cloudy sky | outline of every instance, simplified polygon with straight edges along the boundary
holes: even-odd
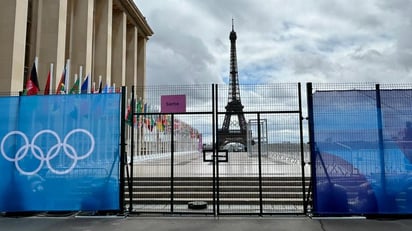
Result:
[[[315,82],[339,83],[344,82],[411,83],[412,77],[412,0],[291,0],[287,1],[281,0],[135,0],[138,7],[143,13],[154,32],[147,45],[147,85],[228,83],[229,70],[231,21],[234,17],[237,36],[237,53],[240,84]]]

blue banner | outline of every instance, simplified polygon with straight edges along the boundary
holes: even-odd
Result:
[[[412,90],[381,90],[378,97],[375,90],[349,90],[347,91],[318,91],[313,94],[313,117],[314,149],[312,156],[312,162],[314,166],[312,174],[315,178],[314,192],[315,212],[320,215],[365,214],[412,214]]]
[[[0,211],[80,211],[119,210],[119,171],[120,107],[120,94],[80,94],[73,95],[24,96],[18,97],[0,97],[0,106],[3,110],[0,114],[0,166],[2,178],[0,185]]]

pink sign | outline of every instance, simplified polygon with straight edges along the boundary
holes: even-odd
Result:
[[[186,99],[185,95],[164,95],[162,96],[161,97],[161,113],[177,113],[186,112]]]

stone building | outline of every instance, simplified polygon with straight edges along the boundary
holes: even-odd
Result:
[[[53,63],[53,72],[52,90],[53,92],[67,63],[69,63],[69,87],[74,83],[74,75],[82,70],[83,76],[90,75],[93,82],[98,82],[101,75],[103,85],[115,86],[144,86],[146,75],[146,43],[153,32],[143,15],[139,10],[133,0],[2,0],[0,6],[0,94],[13,94],[22,90],[34,61],[38,59],[37,70],[41,93],[45,85],[50,68]],[[142,96],[144,92],[135,92]]]

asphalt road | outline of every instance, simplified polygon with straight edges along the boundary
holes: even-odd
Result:
[[[325,219],[314,219],[302,216],[292,217],[219,217],[147,217],[143,216],[131,217],[108,216],[106,217],[80,217],[76,216],[58,217],[45,217],[39,216],[14,218],[4,216],[0,218],[0,230],[15,231],[25,230],[36,231],[56,230],[63,231],[92,231],[96,230],[103,231],[159,231],[166,230],[170,231],[179,230],[212,231],[216,230],[235,231],[251,230],[258,231],[274,230],[289,231],[297,231],[301,230],[310,231],[351,231],[364,230],[383,231],[392,230],[401,231],[412,230],[412,219],[388,219],[382,220],[343,218]]]

